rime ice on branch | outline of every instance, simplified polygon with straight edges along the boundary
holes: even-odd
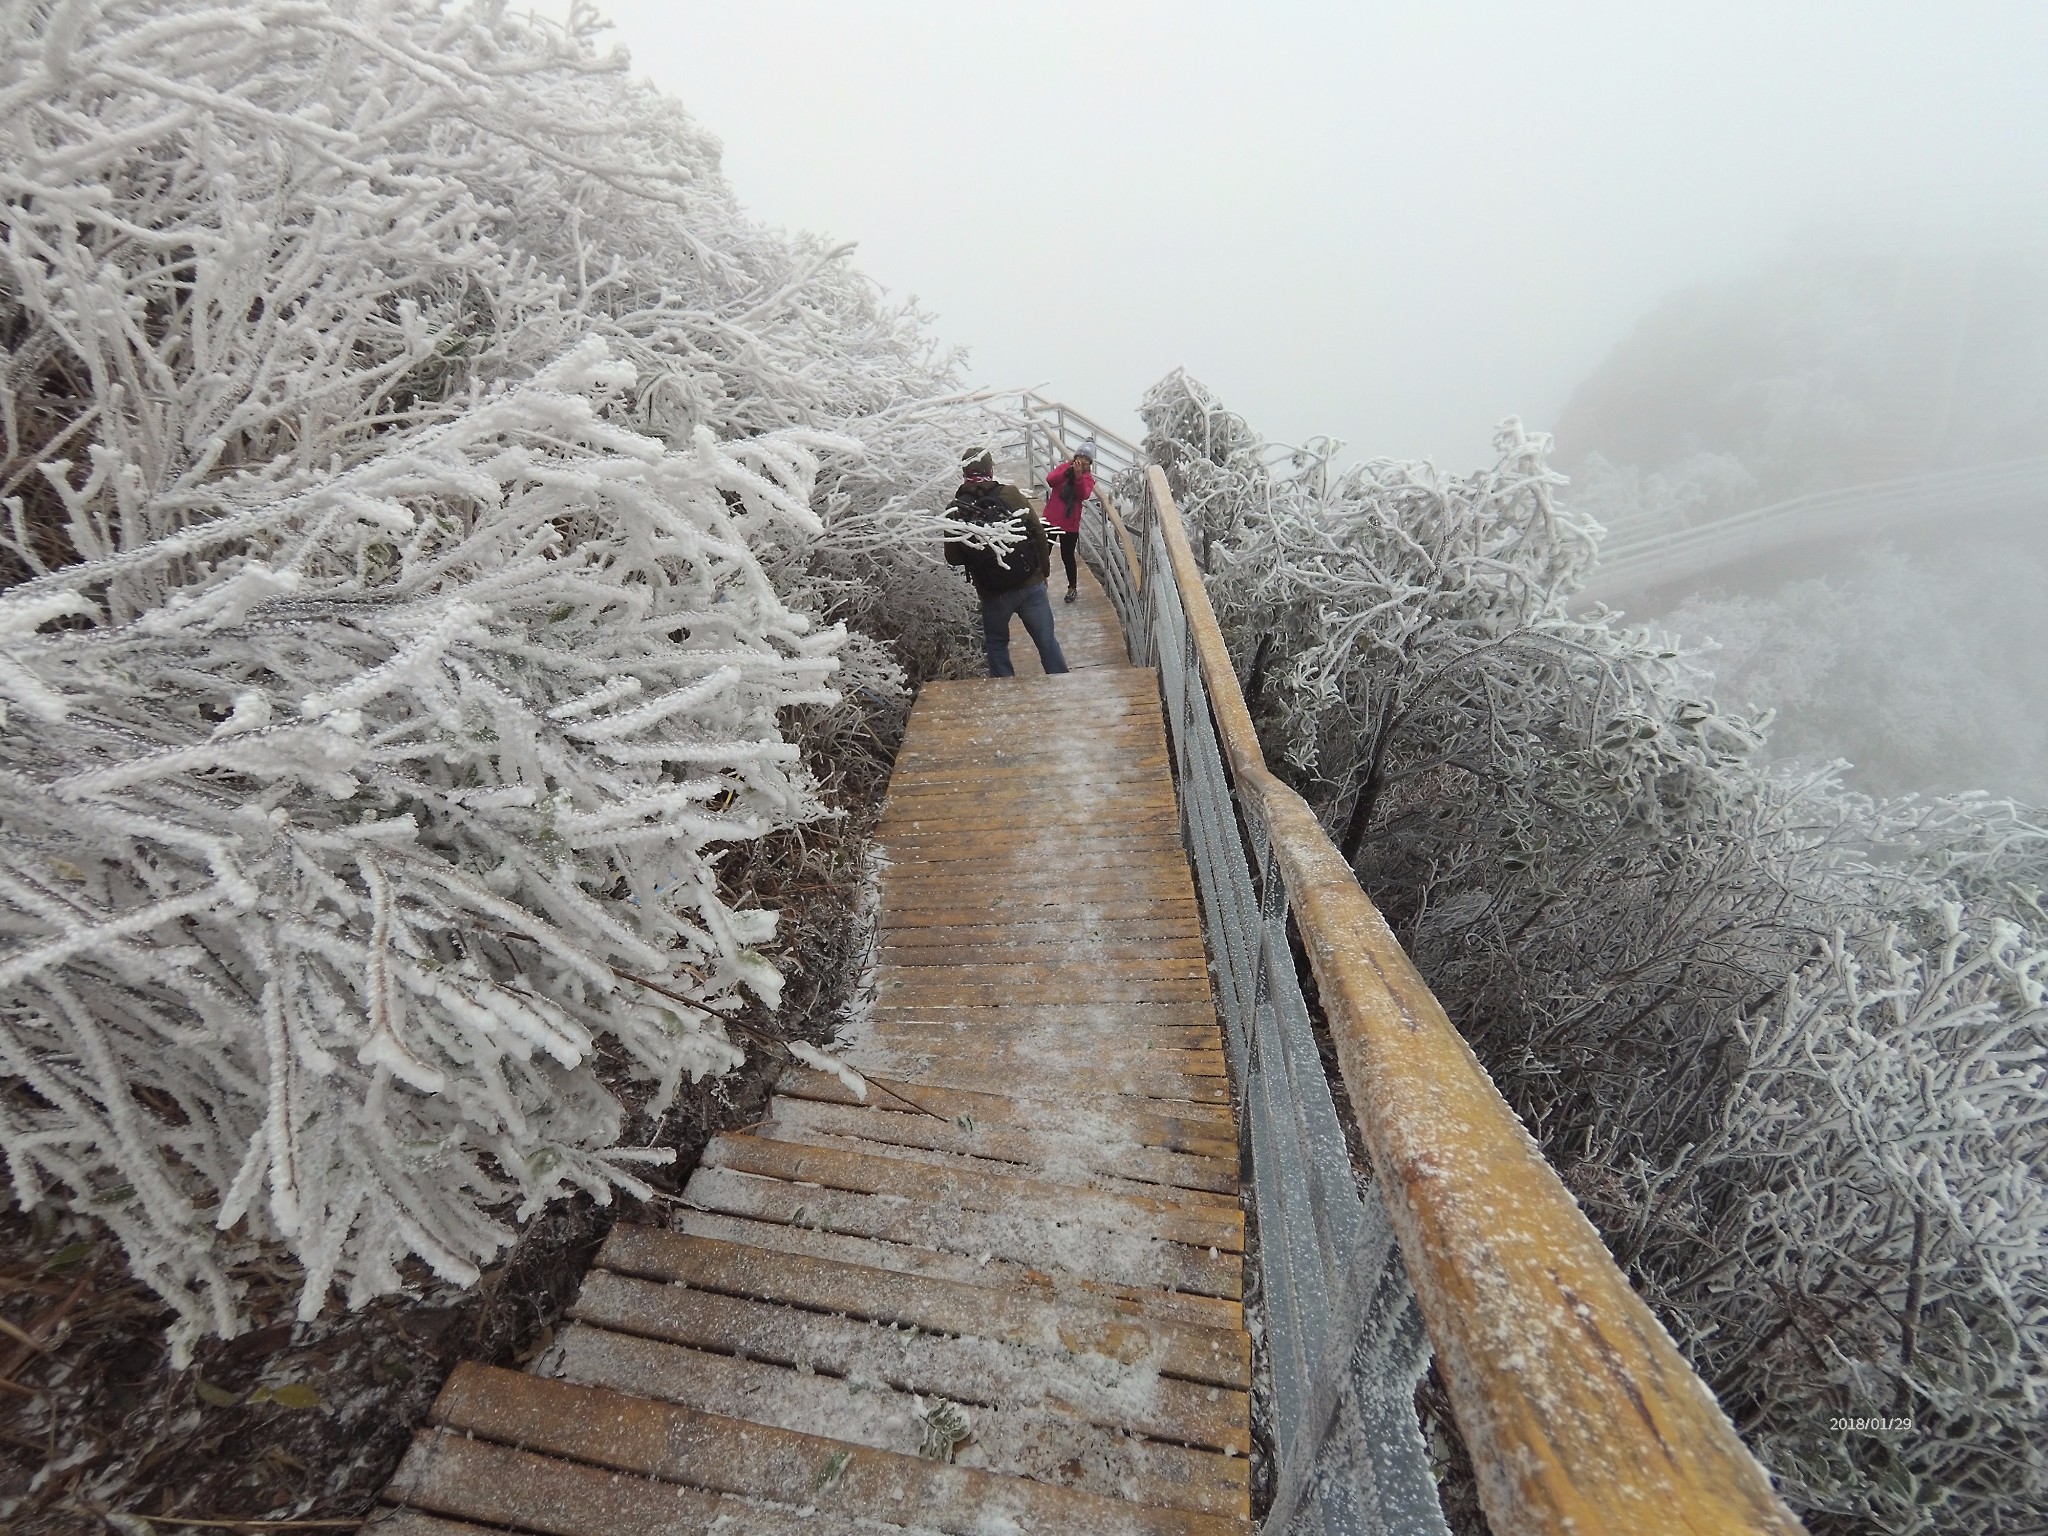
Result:
[[[5,186],[0,593],[0,1139],[16,1199],[81,1206],[118,1232],[136,1270],[177,1308],[179,1340],[238,1326],[234,1258],[282,1237],[305,1263],[307,1315],[339,1284],[352,1303],[397,1286],[408,1255],[461,1282],[509,1238],[507,1219],[570,1189],[634,1187],[624,1108],[592,1070],[599,1044],[646,1081],[649,1109],[739,1059],[720,1014],[777,997],[772,912],[736,909],[719,893],[718,848],[818,816],[815,763],[901,684],[897,664],[864,626],[916,647],[964,605],[926,552],[972,412],[914,313],[886,308],[834,250],[753,226],[717,172],[717,146],[677,106],[594,51],[584,7],[565,34],[481,4],[21,0],[0,6],[0,186]]]
[[[1148,448],[1173,478],[1268,749],[1319,809],[1440,998],[1610,1245],[1796,1507],[1893,1533],[2037,1528],[2048,1510],[2048,1044],[2048,835],[2037,812],[1977,797],[1871,805],[1822,774],[1796,778],[1759,766],[1760,725],[1719,709],[1684,656],[1610,613],[1574,614],[1571,601],[1597,554],[1598,527],[1569,509],[1543,439],[1506,423],[1495,464],[1467,476],[1382,458],[1333,474],[1325,444],[1297,453],[1267,443],[1193,380],[1176,373],[1147,397]],[[1912,1434],[1875,1437],[1845,1424],[1910,1417]]]

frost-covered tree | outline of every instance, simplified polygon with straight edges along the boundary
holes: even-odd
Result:
[[[1796,778],[1760,764],[1758,727],[1719,708],[1675,646],[1570,604],[1597,555],[1596,525],[1560,504],[1545,440],[1506,423],[1494,467],[1465,477],[1381,459],[1332,475],[1326,454],[1275,451],[1190,378],[1172,375],[1147,397],[1148,446],[1175,481],[1268,751],[1317,806],[1432,985],[1638,1285],[1816,1531],[2033,1529],[2048,1512],[2048,1188],[2048,1039],[2048,833],[2015,807],[1976,799],[1873,805],[1819,773]],[[1841,1427],[1842,1421],[1911,1417],[1910,1433]]]
[[[939,652],[966,603],[929,548],[959,448],[978,427],[949,355],[824,244],[767,232],[740,213],[707,133],[591,43],[596,18],[580,5],[566,30],[435,0],[0,0],[0,430],[0,933],[0,1143],[16,1200],[84,1209],[118,1233],[136,1270],[176,1308],[178,1340],[238,1327],[237,1260],[281,1239],[305,1265],[302,1313],[395,1288],[409,1257],[460,1283],[509,1239],[511,1221],[566,1190],[635,1187],[626,1102],[658,1115],[682,1084],[738,1061],[732,1014],[776,1003],[775,919],[721,883],[722,849],[818,817],[820,756]]]

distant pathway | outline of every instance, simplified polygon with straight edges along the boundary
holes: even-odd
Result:
[[[377,1536],[484,1536],[478,1525],[563,1536],[873,1532],[1222,1533],[1248,1531],[1250,1341],[1244,1329],[1237,1139],[1153,672],[1129,667],[1109,603],[1084,571],[1082,601],[1054,607],[1072,675],[931,684],[914,706],[878,833],[885,854],[875,1006],[843,1053],[877,1085],[864,1106],[832,1075],[787,1072],[762,1124],[711,1142],[668,1231],[622,1225],[606,1243],[559,1340],[526,1374],[465,1364],[450,1380],[389,1490]],[[950,1464],[917,1454],[938,1403],[958,1405],[972,1427]],[[1038,669],[1019,625],[1018,671]]]

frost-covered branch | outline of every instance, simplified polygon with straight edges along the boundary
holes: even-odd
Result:
[[[605,1198],[659,1153],[628,1147],[621,1074],[641,1079],[631,1107],[658,1115],[681,1085],[741,1059],[723,1015],[776,1002],[775,913],[752,908],[721,880],[724,850],[819,817],[832,754],[900,693],[904,667],[941,660],[969,604],[937,562],[939,515],[980,417],[915,313],[886,305],[836,248],[749,222],[719,174],[717,145],[671,101],[592,49],[584,7],[566,33],[483,6],[411,0],[6,0],[0,68],[0,450],[0,1141],[15,1199],[82,1207],[118,1232],[136,1270],[177,1308],[179,1339],[238,1326],[237,1260],[282,1239],[305,1265],[302,1311],[395,1288],[410,1257],[462,1282],[509,1239],[510,1222],[571,1188]]]

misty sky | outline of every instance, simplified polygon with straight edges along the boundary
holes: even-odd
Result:
[[[725,144],[725,167],[747,207],[769,222],[860,241],[856,263],[898,295],[916,294],[946,337],[968,346],[977,382],[1036,385],[1134,433],[1137,399],[1164,371],[1183,363],[1270,437],[1341,436],[1355,453],[1430,456],[1459,469],[1486,459],[1493,422],[1511,412],[1547,428],[1575,384],[1651,304],[1677,287],[1734,276],[1815,230],[2037,211],[2048,191],[2048,2],[1485,4],[934,3],[923,0],[600,0],[637,68],[677,95]]]

